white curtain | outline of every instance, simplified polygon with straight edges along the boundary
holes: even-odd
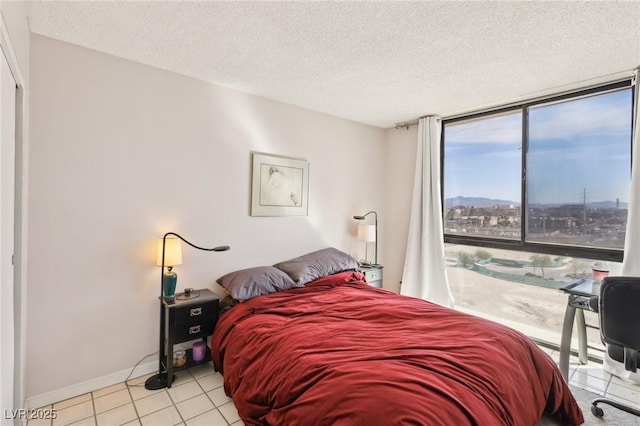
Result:
[[[634,93],[635,107],[633,116],[632,163],[632,167],[627,224],[625,238],[624,257],[620,275],[625,276],[640,276],[640,107],[639,68],[635,72],[635,80]],[[624,369],[624,364],[610,358],[605,350],[604,365],[604,369],[612,374],[630,381],[640,385],[640,372],[632,373]]]
[[[401,294],[421,298],[451,308],[454,302],[449,286],[445,268],[440,171],[441,120],[435,117],[427,117],[419,120],[414,185],[409,230],[401,290]]]

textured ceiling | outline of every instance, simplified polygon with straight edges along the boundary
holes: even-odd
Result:
[[[516,0],[504,2],[395,2],[213,2],[30,2],[30,29],[35,33],[236,89],[245,92],[383,128],[428,114],[449,115],[531,96],[538,93],[631,70],[640,65],[640,0],[619,2],[521,2]]]

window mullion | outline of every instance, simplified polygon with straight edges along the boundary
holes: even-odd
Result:
[[[527,106],[522,106],[522,160],[521,171],[522,175],[521,184],[521,240],[521,245],[526,246],[527,224],[527,163],[528,141],[528,114],[529,110]]]

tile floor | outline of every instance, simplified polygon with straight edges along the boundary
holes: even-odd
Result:
[[[114,426],[119,425],[134,426],[170,426],[175,425],[198,426],[212,426],[243,425],[232,400],[225,395],[222,376],[213,370],[212,364],[208,363],[177,372],[171,388],[152,391],[144,389],[144,382],[148,375],[128,381],[129,386],[121,383],[47,406],[42,409],[55,409],[57,416],[54,420],[30,420],[27,426],[60,426],[64,425],[85,426]]]
[[[614,376],[603,370],[601,363],[590,361],[585,365],[580,364],[577,357],[572,356],[570,359],[569,370],[569,384],[609,398],[631,406],[640,410],[640,386]],[[546,352],[557,362],[559,362],[559,351],[542,347],[540,348]]]
[[[224,393],[222,376],[214,371],[212,365],[208,363],[178,372],[171,388],[154,391],[146,390],[143,385],[147,376],[128,381],[130,386],[121,383],[41,408],[56,410],[57,418],[53,420],[33,420],[28,422],[28,426],[61,426],[65,425],[84,426],[118,426],[122,425],[163,426],[180,425],[193,426],[237,426],[243,424],[232,401]],[[640,410],[640,387],[624,381],[602,370],[602,365],[596,362],[591,362],[587,365],[579,365],[577,358],[571,357],[569,379],[571,384],[636,407]],[[558,351],[542,347],[557,363],[559,358]]]

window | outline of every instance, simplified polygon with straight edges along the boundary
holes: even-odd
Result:
[[[443,207],[445,242],[620,261],[624,245],[630,180],[633,100],[631,81],[627,81],[589,90],[514,106],[495,111],[443,121]]]
[[[445,126],[444,165],[445,211],[445,232],[458,235],[481,237],[491,237],[520,240],[521,236],[521,222],[520,202],[521,198],[522,122],[522,114],[520,110],[453,123]]]

